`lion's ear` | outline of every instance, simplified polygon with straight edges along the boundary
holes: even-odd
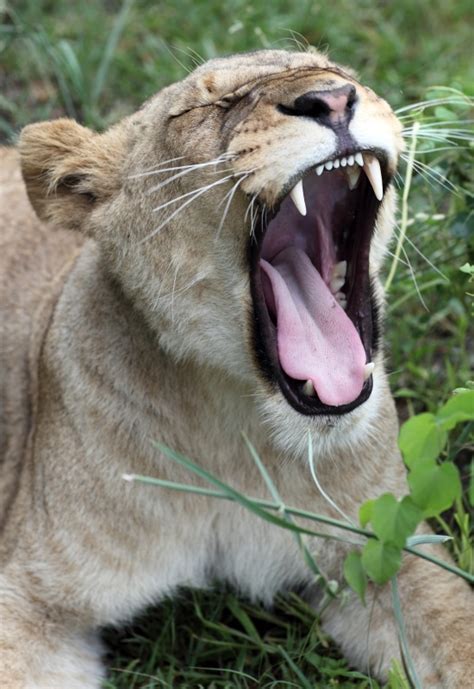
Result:
[[[97,203],[110,197],[120,186],[125,145],[119,128],[114,128],[103,134],[97,134],[69,119],[60,119],[53,121],[29,125],[22,130],[19,142],[22,172],[30,201],[39,218],[64,228],[83,229],[86,218]]]

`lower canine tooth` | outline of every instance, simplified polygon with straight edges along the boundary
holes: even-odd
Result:
[[[305,395],[310,396],[315,396],[315,390],[313,384],[311,380],[307,380],[304,384],[303,387],[303,391]]]
[[[330,289],[333,294],[336,294],[344,284],[345,282],[345,277],[333,277],[330,281]]]
[[[373,189],[375,195],[378,200],[381,201],[383,197],[383,185],[380,164],[378,160],[375,156],[367,155],[366,153],[364,160],[364,170]]]
[[[366,381],[372,374],[376,365],[372,362],[369,363],[367,363],[364,367],[364,381]]]
[[[306,207],[304,195],[302,179],[295,186],[290,193],[290,197],[291,197],[297,209],[301,215],[305,216],[307,212]]]
[[[346,173],[348,180],[348,185],[350,190],[355,189],[358,183],[361,171],[359,167],[355,166],[346,168]]]
[[[347,270],[347,261],[341,261],[333,265],[332,273],[333,277],[343,277],[345,278]]]

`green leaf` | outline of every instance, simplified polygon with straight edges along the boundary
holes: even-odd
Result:
[[[381,541],[393,543],[401,548],[405,546],[407,538],[414,532],[423,515],[422,511],[413,501],[409,496],[404,497],[399,503],[392,494],[386,493],[378,498],[374,503],[371,521],[372,527],[374,532]]]
[[[372,516],[373,507],[375,500],[371,499],[372,500],[368,500],[361,505],[359,509],[359,520],[362,527],[365,527],[370,520],[371,520]]]
[[[461,494],[461,483],[457,467],[452,462],[446,462],[441,465],[426,465],[416,466],[408,475],[408,481],[411,491],[411,496],[413,500],[424,512],[424,517],[429,517],[434,516],[449,508],[453,503]]]
[[[474,390],[467,390],[464,392],[460,392],[446,402],[436,414],[436,419],[440,428],[446,431],[453,429],[459,423],[466,421],[474,420]]]
[[[466,274],[467,274],[474,277],[474,265],[469,264],[471,263],[466,262],[464,265],[459,268],[459,270]]]
[[[361,561],[364,568],[369,577],[377,584],[384,584],[393,576],[398,572],[401,564],[401,549],[395,545],[388,543],[384,543],[375,539],[370,539],[363,548]]]
[[[347,582],[352,589],[356,592],[363,603],[365,604],[365,593],[367,585],[367,577],[361,561],[361,553],[354,551],[349,553],[345,559],[344,566],[344,575]]]
[[[420,463],[429,463],[433,461],[438,457],[445,445],[447,437],[446,432],[438,426],[434,415],[428,412],[414,416],[407,421],[402,426],[399,438],[399,445],[404,457],[406,465],[411,468]]]

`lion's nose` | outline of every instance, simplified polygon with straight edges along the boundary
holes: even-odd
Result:
[[[292,110],[293,115],[309,117],[314,119],[321,124],[335,128],[343,125],[347,125],[353,114],[357,101],[356,88],[350,84],[346,84],[332,90],[310,91],[296,98]]]

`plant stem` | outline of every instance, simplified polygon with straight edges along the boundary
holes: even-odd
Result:
[[[238,502],[235,497],[224,492],[186,484],[176,483],[169,481],[135,474],[133,475],[123,475],[126,480],[145,483],[182,492],[194,493],[199,495]],[[291,507],[285,505],[284,510],[289,514],[321,523],[368,538],[374,538],[375,534],[367,530],[346,523],[336,519],[297,508]],[[449,563],[411,547],[407,546],[403,549],[411,554],[422,558],[444,569],[465,579],[470,583],[474,585],[474,576]],[[268,509],[281,512],[282,506],[267,500],[263,500],[245,496],[246,500],[263,509]],[[330,534],[311,532],[308,534],[318,537],[340,539]],[[308,531],[302,528],[302,532]],[[361,545],[356,543],[352,545]]]

